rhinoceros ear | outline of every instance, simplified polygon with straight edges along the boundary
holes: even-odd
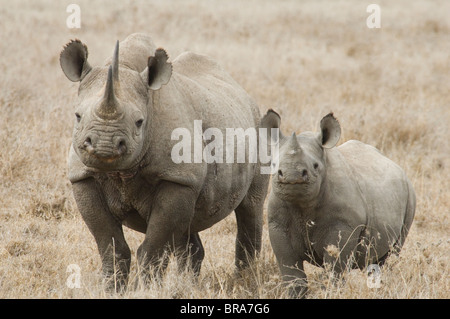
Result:
[[[66,45],[60,55],[60,64],[63,71],[69,80],[76,82],[81,81],[89,72],[92,69],[87,60],[88,55],[88,51],[87,46],[77,39],[73,40]]]
[[[267,134],[268,140],[272,143],[278,143],[279,140],[283,138],[283,136],[280,130],[279,129],[280,128],[281,118],[279,114],[272,109],[269,109],[266,114],[265,114],[261,120],[260,124],[260,128],[266,128],[267,130]],[[278,129],[278,137],[272,134],[272,129]]]
[[[341,129],[340,124],[334,116],[332,112],[323,117],[320,123],[321,132],[319,134],[319,139],[321,143],[324,148],[331,148],[335,146],[340,139]]]
[[[146,81],[151,90],[156,90],[160,89],[162,85],[168,84],[172,74],[172,64],[169,62],[167,62],[168,56],[165,50],[159,47],[155,52],[154,56],[150,56],[148,60],[148,66],[141,74],[142,78]]]

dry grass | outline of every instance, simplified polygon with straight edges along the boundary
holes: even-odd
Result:
[[[321,117],[332,109],[343,127],[342,141],[358,139],[376,146],[405,169],[417,192],[416,218],[400,257],[391,257],[382,271],[381,289],[369,289],[366,284],[366,275],[358,270],[347,273],[345,284],[331,285],[326,271],[312,266],[307,267],[310,284],[310,298],[450,298],[449,266],[450,154],[449,135],[450,113],[450,26],[448,1],[379,1],[382,11],[382,29],[370,30],[365,26],[367,4],[360,1],[248,1],[244,2],[228,1],[154,1],[150,2],[128,1],[109,3],[80,1],[82,24],[80,31],[66,28],[66,6],[71,2],[29,1],[1,1],[0,40],[0,146],[0,298],[116,298],[120,297],[195,298],[282,298],[284,293],[265,224],[261,257],[253,267],[240,277],[234,275],[234,240],[236,227],[233,215],[201,234],[207,254],[197,282],[189,273],[178,274],[172,262],[163,282],[144,286],[137,281],[137,267],[133,258],[131,279],[138,284],[122,296],[105,294],[101,284],[100,261],[94,241],[78,214],[66,173],[66,161],[73,123],[73,106],[77,85],[69,82],[60,70],[58,57],[63,45],[71,38],[81,38],[89,47],[91,64],[98,64],[111,55],[115,41],[133,32],[150,32],[157,44],[166,48],[172,58],[186,50],[207,54],[218,60],[259,103],[263,113],[270,106],[281,112],[284,132],[315,130]],[[81,269],[81,289],[69,289],[66,285],[68,264],[78,264]],[[127,229],[126,235],[134,255],[143,236]]]

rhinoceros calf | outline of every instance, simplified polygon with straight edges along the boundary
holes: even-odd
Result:
[[[270,239],[283,279],[289,287],[289,296],[294,297],[304,297],[307,289],[306,277],[303,266],[304,260],[322,267],[328,263],[337,275],[348,267],[357,267],[361,268],[374,263],[382,264],[390,252],[394,250],[399,253],[412,223],[415,211],[415,194],[412,186],[402,169],[396,164],[381,154],[376,148],[355,140],[351,140],[335,148],[342,129],[331,112],[320,121],[321,132],[306,132],[285,138],[281,133],[278,162],[278,170],[272,175],[272,185],[268,206],[268,218]],[[278,114],[270,110],[262,120],[262,124],[278,128],[281,120]]]
[[[199,272],[204,253],[198,232],[210,227],[234,211],[237,219],[236,264],[238,268],[245,267],[261,248],[263,202],[266,196],[269,176],[260,174],[260,163],[222,163],[190,162],[175,163],[171,157],[171,148],[177,142],[172,140],[172,132],[178,128],[186,128],[193,132],[194,120],[202,120],[203,131],[210,127],[221,129],[259,127],[260,116],[258,107],[242,88],[212,59],[192,53],[183,53],[170,63],[164,50],[155,46],[151,38],[143,34],[132,34],[116,46],[113,56],[103,66],[93,67],[89,64],[87,46],[78,40],[69,42],[60,54],[60,62],[63,72],[73,82],[80,82],[72,144],[69,155],[69,176],[79,211],[97,243],[104,275],[110,278],[116,270],[114,286],[123,287],[128,277],[131,254],[123,233],[122,224],[143,233],[146,237],[137,252],[139,261],[146,270],[149,265],[158,266],[168,246],[179,252],[181,266],[187,256],[191,257],[193,271]]]

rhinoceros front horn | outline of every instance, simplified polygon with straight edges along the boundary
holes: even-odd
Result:
[[[99,105],[98,109],[96,110],[98,115],[102,118],[109,119],[113,119],[119,115],[118,109],[119,105],[115,95],[115,89],[119,84],[119,69],[118,64],[119,46],[119,42],[117,41],[111,65],[109,66],[107,78],[104,94],[102,101]]]
[[[112,66],[113,68],[113,77],[116,82],[120,81],[119,80],[119,41],[117,41],[116,44],[113,56]]]

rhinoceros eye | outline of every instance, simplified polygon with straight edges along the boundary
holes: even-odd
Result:
[[[314,169],[318,169],[318,165],[319,167],[318,163],[314,163],[314,166],[313,164]]]
[[[142,125],[144,120],[143,119],[139,119],[139,120],[135,122],[136,125],[139,129]]]
[[[75,113],[76,119],[78,123],[81,121],[81,115],[79,113]]]

